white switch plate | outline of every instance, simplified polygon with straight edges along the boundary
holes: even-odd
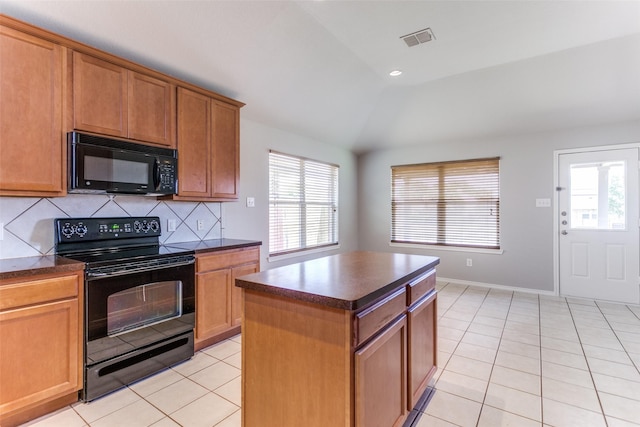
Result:
[[[168,219],[167,226],[167,230],[168,232],[172,232],[176,230],[177,222],[176,224],[176,219]]]
[[[540,199],[536,199],[536,207],[551,207],[551,199],[547,198],[538,198]]]
[[[247,207],[255,207],[255,198],[253,197],[247,197],[246,202]]]
[[[197,230],[199,231],[204,229],[204,220],[200,219],[198,219],[197,222]]]

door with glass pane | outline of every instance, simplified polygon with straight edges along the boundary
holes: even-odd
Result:
[[[640,302],[639,255],[638,148],[622,149],[564,154],[559,155],[558,173],[559,193],[558,202],[559,216],[559,274],[561,295],[591,298],[636,304]]]

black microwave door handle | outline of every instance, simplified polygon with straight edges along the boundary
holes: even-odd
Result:
[[[159,168],[160,163],[159,159],[156,158],[154,162],[154,170],[153,174],[154,182],[154,189],[158,189],[159,187],[161,178],[160,167]]]

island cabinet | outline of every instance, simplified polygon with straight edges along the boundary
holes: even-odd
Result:
[[[242,290],[234,286],[235,278],[241,276],[259,271],[259,247],[254,246],[245,248],[224,250],[207,253],[196,253],[196,313],[195,346],[196,351],[229,337],[239,333],[241,325],[241,304]]]
[[[436,369],[436,312],[435,267],[439,262],[438,258],[423,256],[368,252],[351,252],[273,269],[239,278],[235,285],[243,288],[242,357],[242,423],[243,427],[296,426],[334,426],[383,427],[402,426],[426,388]]]
[[[80,270],[61,273],[42,274],[10,279],[0,279],[0,425],[5,426],[16,425],[77,401],[79,391],[82,387],[83,350],[82,327],[83,271],[80,266]]]
[[[169,147],[175,147],[175,128],[176,112],[175,85],[157,78],[133,71],[100,58],[78,52],[73,52],[73,125],[75,129],[119,137],[127,138]]]
[[[2,24],[11,22],[0,16],[0,195],[11,196],[35,196],[48,197],[66,195],[66,148],[63,144],[63,71],[66,66],[65,55],[65,48],[57,44],[9,27]]]
[[[238,199],[239,165],[239,109],[242,104],[233,104],[215,99],[205,94],[184,88],[178,88],[178,161],[178,194],[172,198],[176,200],[219,201]]]

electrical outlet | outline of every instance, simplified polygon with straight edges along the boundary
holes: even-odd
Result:
[[[255,207],[255,198],[253,197],[247,197],[246,200],[246,206],[251,208]]]
[[[204,229],[204,220],[200,219],[198,219],[197,222],[197,230],[200,231]]]
[[[472,267],[472,260],[471,258],[467,258],[466,261],[466,266],[468,267]]]
[[[168,232],[172,232],[176,230],[176,228],[177,224],[176,219],[168,219],[167,224],[167,230]]]
[[[539,198],[541,199],[536,199],[536,207],[551,207],[551,199],[547,198]]]

